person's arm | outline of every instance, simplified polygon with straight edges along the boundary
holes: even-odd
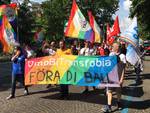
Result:
[[[19,56],[21,52],[19,51],[17,51],[15,55],[11,58],[11,61],[14,61],[17,57],[18,59],[18,55]]]

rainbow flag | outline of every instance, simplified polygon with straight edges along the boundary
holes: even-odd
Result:
[[[94,32],[94,42],[96,42],[100,43],[102,40],[101,30],[98,25],[96,21],[95,20],[94,16],[93,16],[91,11],[88,11],[88,13],[90,24]]]
[[[102,84],[102,86],[119,87],[119,81],[117,67],[117,57],[115,56],[102,57],[98,56],[83,56],[65,55],[57,55],[53,56],[49,56],[37,58],[30,59],[26,61],[25,66],[25,83],[26,85],[39,84],[69,84],[81,86],[96,86],[100,87]]]
[[[16,40],[16,36],[14,31],[5,14],[4,16],[3,14],[2,19],[2,24],[0,28],[0,42],[2,43],[3,47],[3,52],[7,53],[11,53],[13,51],[13,47],[16,41],[15,38]]]
[[[5,5],[1,5],[0,8],[0,26],[2,22],[2,15],[6,15],[9,20],[9,22],[13,22],[16,18],[18,14],[16,13],[18,13],[17,10],[17,4],[15,3],[10,3],[12,4]]]
[[[75,1],[76,0],[73,0],[73,1],[70,17],[68,23],[68,25],[65,31],[65,36],[71,38],[77,38],[82,39],[93,42],[94,34],[94,33],[89,23],[88,23],[78,7]]]
[[[1,5],[0,8],[0,27],[2,24],[2,15],[4,14],[4,10],[6,7],[6,5]]]

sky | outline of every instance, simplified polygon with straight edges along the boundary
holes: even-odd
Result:
[[[119,5],[119,10],[115,13],[117,14],[113,15],[114,20],[115,18],[118,14],[119,20],[120,28],[122,32],[126,29],[128,28],[128,27],[131,23],[131,19],[129,17],[129,12],[131,5],[131,1],[129,0],[120,0]]]
[[[42,1],[46,1],[44,0],[29,0],[32,1],[41,3]]]

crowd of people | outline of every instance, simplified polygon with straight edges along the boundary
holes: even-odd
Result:
[[[107,101],[106,104],[102,110],[105,112],[111,112],[112,98],[112,92],[115,91],[116,91],[117,97],[117,106],[119,110],[122,106],[120,99],[121,99],[121,92],[123,84],[125,70],[126,62],[127,64],[126,57],[126,52],[127,52],[125,43],[114,42],[111,46],[104,42],[101,44],[94,44],[88,41],[80,41],[76,40],[72,41],[72,43],[69,42],[68,46],[67,47],[65,41],[62,40],[58,43],[54,41],[49,42],[47,41],[43,41],[40,53],[36,52],[35,51],[31,45],[23,45],[25,46],[21,48],[21,47],[19,44],[15,46],[14,53],[11,59],[12,63],[12,84],[11,93],[7,98],[7,100],[15,97],[16,81],[21,81],[23,84],[24,85],[24,72],[25,60],[28,59],[41,56],[48,56],[57,54],[61,55],[65,54],[66,55],[72,55],[91,56],[96,56],[94,55],[101,56],[111,56],[116,55],[117,57],[118,67],[118,71],[119,81],[120,87],[114,88],[107,87],[106,90]],[[61,98],[66,99],[70,98],[69,97],[69,85],[60,84],[60,86]],[[27,85],[23,87],[25,88],[24,92],[25,96],[29,94]],[[86,85],[84,90],[83,93],[87,93],[89,90],[89,89]],[[51,87],[51,85],[47,85],[47,88]],[[93,90],[97,89],[95,88],[97,87],[93,87]],[[57,48],[58,46],[59,44],[59,48]]]

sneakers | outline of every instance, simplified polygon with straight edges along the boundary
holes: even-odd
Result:
[[[24,94],[25,96],[29,95],[28,90],[24,90]]]
[[[117,109],[119,110],[123,109],[122,108],[121,102],[117,101]]]
[[[105,113],[111,113],[112,111],[111,107],[107,105],[105,105],[101,110]]]
[[[8,100],[15,98],[15,96],[11,95],[10,95],[5,99]]]
[[[8,100],[15,98],[15,96],[11,94],[12,95],[10,95],[5,99]],[[24,90],[24,95],[26,95],[24,96],[29,95],[28,90]]]

